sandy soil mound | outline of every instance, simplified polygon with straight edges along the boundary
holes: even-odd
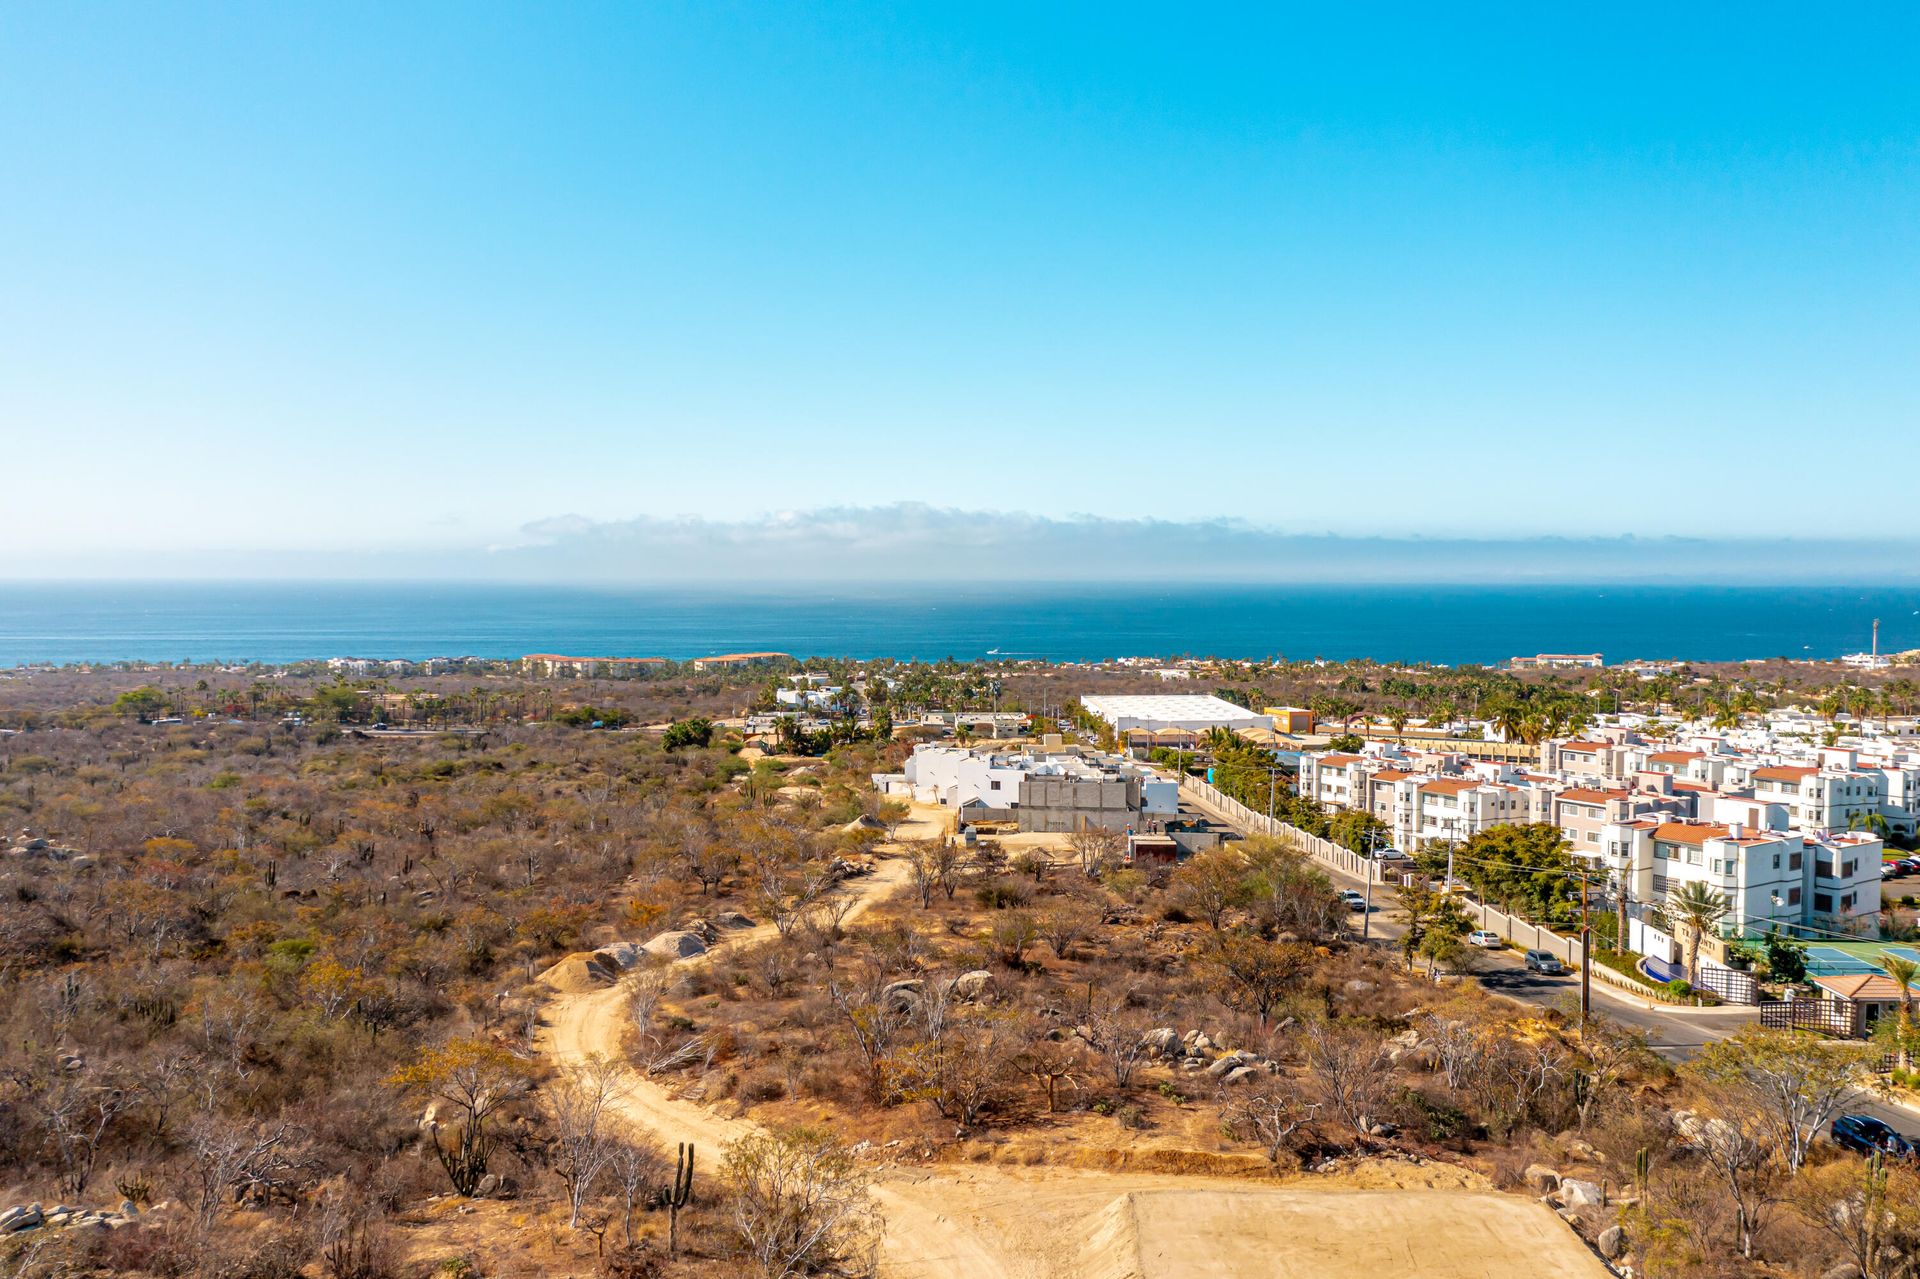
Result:
[[[562,993],[579,994],[594,991],[610,985],[619,980],[622,970],[619,965],[598,952],[576,952],[565,957],[539,975],[538,981]]]

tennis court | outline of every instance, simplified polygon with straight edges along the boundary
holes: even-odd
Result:
[[[1838,976],[1877,973],[1882,971],[1876,959],[1883,953],[1920,963],[1920,952],[1908,945],[1867,942],[1854,943],[1826,943],[1809,945],[1805,950],[1809,975]]]

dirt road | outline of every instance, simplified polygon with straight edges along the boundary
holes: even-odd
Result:
[[[1395,1279],[1535,1279],[1539,1274],[1604,1279],[1608,1272],[1546,1207],[1517,1197],[1466,1190],[1267,1186],[1214,1178],[969,1165],[889,1168],[878,1175],[872,1195],[886,1218],[882,1272],[893,1279]],[[662,1082],[634,1073],[616,1106],[620,1116],[667,1144],[691,1140],[710,1153],[753,1130],[753,1124],[677,1097]],[[618,1055],[628,1017],[618,987],[555,996],[546,1007],[541,1047],[557,1064]],[[847,917],[852,920],[908,882],[906,861],[892,857],[849,887],[857,898]],[[902,840],[932,836],[946,825],[942,810],[916,806],[913,820],[897,832]],[[749,945],[774,935],[768,924],[724,941],[727,949]]]

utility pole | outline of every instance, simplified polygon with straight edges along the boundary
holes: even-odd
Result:
[[[1368,848],[1369,854],[1366,859],[1366,882],[1364,902],[1362,938],[1363,942],[1370,938],[1371,908],[1373,886],[1377,870],[1377,860],[1371,855],[1374,850],[1374,835],[1369,831]]]
[[[1590,923],[1588,872],[1583,868],[1570,873],[1577,876],[1580,886],[1580,901],[1582,922],[1580,935],[1581,949],[1581,1015],[1583,1029],[1590,1015],[1590,1007],[1592,931]]]
[[[1591,928],[1583,924],[1581,939],[1582,950],[1581,959],[1581,1012],[1583,1030],[1590,1016],[1591,964],[1592,933]]]

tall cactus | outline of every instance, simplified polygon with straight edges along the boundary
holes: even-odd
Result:
[[[675,1171],[672,1184],[666,1195],[666,1202],[669,1212],[668,1248],[670,1257],[677,1255],[678,1227],[678,1217],[681,1210],[690,1202],[694,1168],[694,1147],[692,1143],[680,1143],[677,1148]]]

